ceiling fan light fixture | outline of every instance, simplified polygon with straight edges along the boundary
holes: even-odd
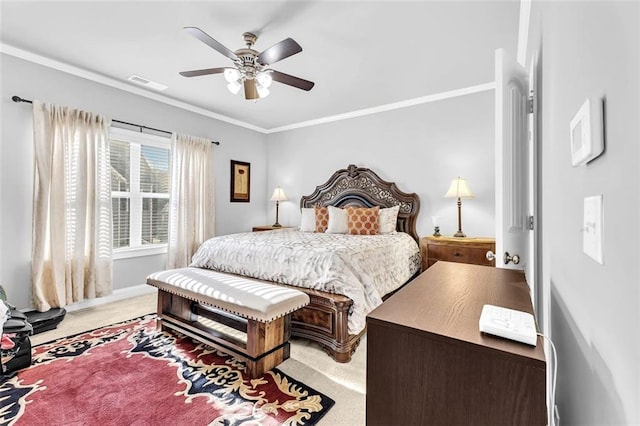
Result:
[[[233,94],[236,95],[239,91],[242,86],[242,85],[239,80],[234,80],[236,81],[231,81],[227,86],[228,90]]]
[[[239,79],[240,81],[241,76],[240,72],[237,69],[233,68],[226,68],[224,71],[224,76],[227,82],[230,83],[238,82]]]
[[[301,46],[290,37],[273,45],[260,53],[252,48],[258,37],[252,33],[244,33],[243,37],[248,47],[232,51],[214,39],[202,30],[196,27],[184,27],[185,31],[211,48],[233,61],[235,66],[211,68],[179,72],[184,77],[195,77],[214,74],[224,74],[228,90],[235,95],[244,87],[244,95],[246,100],[255,100],[269,96],[270,91],[268,89],[274,80],[282,84],[303,90],[308,91],[315,86],[313,82],[277,71],[266,67],[301,52]]]
[[[260,98],[266,98],[270,93],[269,89],[261,84],[260,83],[259,81],[256,81],[256,87],[258,94]]]
[[[266,88],[271,87],[270,86],[272,82],[272,78],[269,71],[263,71],[259,73],[258,73],[256,77],[256,79],[259,84],[260,85],[266,89]]]

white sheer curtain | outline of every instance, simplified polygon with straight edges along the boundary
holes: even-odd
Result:
[[[110,168],[110,156],[108,138],[109,121],[103,116],[76,109],[44,103],[36,100],[33,104],[35,168],[33,202],[32,269],[32,296],[36,309],[42,311],[91,298],[109,295],[112,291],[112,250]]]
[[[191,263],[191,258],[201,243],[215,235],[215,212],[213,150],[211,141],[207,139],[173,133],[171,143],[171,157],[172,161],[169,226],[168,268],[178,268],[187,266]]]

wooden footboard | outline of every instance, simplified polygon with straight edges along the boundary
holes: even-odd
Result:
[[[291,336],[304,338],[316,342],[335,360],[342,363],[349,362],[361,339],[364,334],[365,330],[356,335],[349,335],[348,330],[348,313],[353,301],[346,296],[328,293],[320,291],[294,287],[310,296],[310,304],[292,313]]]
[[[316,290],[277,284],[286,287],[291,287],[306,293],[310,298],[310,304],[292,313],[291,333],[292,337],[301,337],[316,342],[337,362],[346,363],[350,361],[361,340],[362,336],[366,333],[366,328],[356,335],[348,334],[348,313],[353,301],[346,296]],[[399,288],[383,297],[383,301],[390,297],[401,288],[416,277],[420,273],[419,271]]]

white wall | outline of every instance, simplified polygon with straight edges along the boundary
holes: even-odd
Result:
[[[265,135],[191,112],[7,55],[1,54],[0,114],[1,131],[0,164],[0,195],[1,207],[0,220],[0,282],[6,290],[11,301],[20,308],[30,307],[31,220],[33,175],[32,114],[30,104],[17,104],[11,101],[12,95],[86,109],[116,119],[162,129],[211,138],[222,142],[215,150],[216,184],[216,233],[221,234],[250,230],[252,225],[265,223],[267,196],[266,175],[267,171]],[[161,255],[114,261],[114,288],[119,289],[144,283],[147,274],[164,267],[166,255]],[[251,203],[229,203],[230,159],[251,162]]]
[[[550,296],[550,330],[559,354],[557,402],[562,425],[621,425],[640,424],[640,307],[639,192],[640,88],[638,81],[640,74],[640,4],[636,2],[538,2],[534,3],[529,58],[536,49],[541,54],[542,218],[543,262],[543,285]],[[569,122],[587,96],[603,97],[605,101],[605,153],[585,167],[571,168],[569,142]],[[581,227],[584,197],[604,193],[604,266],[583,254]]]
[[[269,189],[281,184],[290,201],[281,204],[279,222],[284,225],[297,225],[300,217],[299,202],[301,196],[311,194],[317,185],[323,184],[334,172],[351,164],[372,169],[384,179],[396,182],[399,188],[406,192],[416,192],[421,198],[421,209],[417,226],[418,233],[422,236],[433,233],[431,215],[441,215],[441,233],[451,235],[457,231],[457,200],[443,198],[452,179],[459,175],[467,178],[476,199],[463,200],[463,229],[468,236],[494,236],[494,90],[482,92],[376,114],[268,135],[268,175]],[[275,215],[274,207],[269,204],[269,218],[272,222]]]

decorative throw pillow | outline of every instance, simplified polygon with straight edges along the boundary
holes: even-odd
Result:
[[[328,211],[327,207],[320,207],[316,206],[314,210],[315,210],[315,232],[319,232],[322,233],[326,231],[328,225],[329,219]]]
[[[301,212],[301,216],[300,231],[305,232],[315,232],[316,225],[315,208],[302,208]]]
[[[400,206],[398,205],[389,208],[384,208],[379,210],[379,214],[378,219],[379,227],[378,234],[385,234],[392,233],[396,231],[397,218],[399,211]]]
[[[348,229],[348,221],[347,212],[343,209],[330,206],[328,208],[329,215],[329,219],[328,226],[326,232],[328,233],[343,234],[347,233]]]
[[[378,233],[379,226],[378,221],[379,211],[379,207],[368,208],[350,207],[345,208],[348,218],[348,233],[355,235],[374,235]]]

